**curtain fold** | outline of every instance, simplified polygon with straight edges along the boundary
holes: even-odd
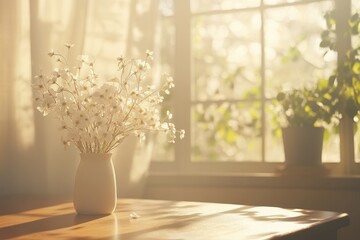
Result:
[[[50,116],[44,117],[32,105],[31,82],[32,77],[38,73],[50,71],[52,67],[50,59],[47,55],[50,49],[65,50],[64,43],[74,43],[75,45],[71,61],[75,61],[78,54],[86,53],[96,59],[96,68],[100,74],[108,75],[116,71],[116,57],[124,54],[130,57],[142,57],[146,49],[154,49],[155,43],[154,39],[156,28],[158,1],[106,0],[102,1],[88,0],[64,0],[60,1],[50,0],[0,0],[0,53],[2,57],[0,61],[0,195],[33,193],[60,194],[71,195],[76,168],[80,159],[78,151],[71,147],[65,150],[61,144],[57,121]],[[152,143],[140,146],[136,139],[128,138],[124,143],[114,154],[113,159],[117,176],[119,196],[134,197],[141,197],[145,183],[151,155]]]
[[[47,73],[52,71],[54,64],[47,54],[51,49],[55,49],[56,51],[65,52],[65,48],[64,44],[71,43],[75,45],[69,58],[70,64],[75,62],[78,55],[82,53],[85,36],[84,34],[86,25],[87,7],[87,0],[72,1],[70,0],[56,1],[32,0],[30,3],[31,32],[30,30],[32,76],[34,76],[42,72]],[[45,181],[47,185],[45,193],[54,194],[70,194],[72,188],[73,180],[79,156],[75,150],[71,148],[65,150],[62,145],[60,139],[59,124],[55,118],[51,115],[44,117],[34,109],[35,121],[35,140],[34,145],[36,149],[33,155],[42,160],[44,165]]]
[[[0,7],[1,24],[0,43],[1,54],[0,65],[0,122],[0,152],[1,160],[0,173],[1,175],[0,194],[26,192],[28,192],[30,188],[33,193],[38,191],[31,186],[36,185],[40,188],[46,188],[43,170],[44,164],[39,160],[35,158],[30,160],[29,156],[33,156],[34,150],[33,146],[34,138],[33,114],[31,102],[31,96],[30,83],[31,79],[30,46],[29,36],[30,32],[30,19],[29,2],[17,0],[13,1],[8,1],[0,0]],[[38,177],[33,178],[34,175]]]

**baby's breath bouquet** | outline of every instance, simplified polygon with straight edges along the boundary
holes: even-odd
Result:
[[[117,74],[106,80],[95,73],[94,63],[90,61],[87,56],[80,56],[78,66],[69,66],[67,57],[57,52],[52,51],[47,54],[57,62],[59,68],[54,68],[50,74],[40,74],[35,77],[33,86],[34,98],[37,108],[45,116],[52,112],[60,120],[62,133],[62,141],[65,146],[72,144],[78,148],[81,153],[108,153],[116,147],[129,135],[135,135],[143,141],[147,132],[156,131],[161,131],[167,134],[169,142],[174,142],[178,134],[180,138],[184,138],[184,130],[176,130],[175,125],[169,121],[172,115],[168,110],[167,116],[161,119],[159,108],[164,99],[163,94],[169,94],[169,90],[174,87],[173,78],[167,74],[163,74],[163,84],[159,87],[145,84],[147,73],[150,69],[150,62],[153,58],[151,51],[146,51],[146,59],[129,59],[122,57],[117,58]],[[72,45],[66,44],[68,57]]]

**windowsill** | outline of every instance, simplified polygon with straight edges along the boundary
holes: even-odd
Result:
[[[156,186],[201,187],[220,187],[261,188],[295,188],[318,189],[325,189],[334,190],[338,189],[345,190],[359,190],[360,182],[360,175],[332,176],[319,176],[313,175],[314,176],[305,175],[307,176],[296,175],[298,176],[281,175],[273,173],[248,173],[240,174],[236,173],[222,174],[205,174],[183,173],[151,173],[148,178],[147,185],[152,187]]]

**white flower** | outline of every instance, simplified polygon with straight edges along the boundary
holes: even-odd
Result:
[[[81,55],[77,57],[77,60],[81,61],[83,63],[89,63],[89,56],[87,55]]]
[[[150,64],[145,61],[141,60],[137,60],[136,63],[136,71],[134,72],[145,72],[151,69]]]
[[[115,101],[116,93],[117,93],[117,89],[113,86],[106,84],[104,84],[101,88],[94,92],[93,96],[92,94],[92,99],[97,103],[103,104]]]
[[[174,81],[173,79],[169,74],[166,73],[162,75],[165,76],[165,79],[167,87],[170,89],[175,87]]]
[[[108,131],[107,127],[102,125],[103,126],[99,127],[97,133],[100,140],[101,138],[101,141],[105,142],[109,142],[113,139],[113,135],[112,132]]]
[[[42,94],[45,90],[46,92],[46,86],[44,82],[44,79],[43,75],[38,75],[34,77],[34,82],[32,86],[35,91],[38,95],[40,93]]]
[[[64,146],[64,148],[67,148],[69,145],[70,147],[71,141],[70,139],[61,138],[62,142],[62,143]]]
[[[185,136],[185,130],[181,129],[183,130],[180,130],[179,135],[180,139],[183,139]]]
[[[73,123],[76,127],[80,129],[84,129],[89,126],[90,122],[90,118],[87,112],[79,111],[75,112],[74,112],[72,116]]]
[[[122,142],[124,138],[130,135],[135,135],[143,142],[146,138],[146,133],[150,131],[161,131],[168,135],[169,142],[174,142],[177,134],[181,139],[186,134],[184,130],[177,131],[174,124],[160,119],[172,120],[172,114],[167,110],[165,118],[161,116],[159,108],[164,99],[162,93],[169,93],[174,86],[172,77],[167,74],[163,75],[165,83],[158,89],[152,85],[143,85],[146,74],[151,68],[148,61],[153,59],[152,51],[146,51],[146,59],[127,59],[123,57],[117,58],[117,75],[105,82],[95,73],[94,63],[89,61],[88,56],[84,55],[78,58],[82,63],[78,66],[74,67],[67,65],[67,59],[62,55],[51,50],[48,55],[55,58],[59,66],[49,74],[42,74],[35,76],[33,87],[34,99],[38,109],[44,116],[53,111],[61,123],[60,128],[62,134],[62,143],[66,146],[73,144],[82,152],[93,152],[104,153],[109,152]],[[72,48],[74,44],[65,44],[68,51]]]
[[[170,111],[167,111],[166,114],[169,120],[172,119],[172,115]]]
[[[151,60],[153,60],[153,52],[149,50],[146,50],[146,57]]]
[[[140,142],[144,142],[146,139],[145,133],[141,132],[137,132],[139,133],[136,133],[136,135],[139,139]]]
[[[51,94],[45,93],[40,101],[40,103],[38,107],[36,108],[41,112],[42,112],[44,116],[48,115],[48,114],[51,109],[55,104],[56,103],[55,100]]]
[[[53,48],[51,51],[50,49],[50,53],[49,51],[48,56],[52,57],[53,56],[55,55]]]
[[[65,46],[66,47],[69,49],[75,46],[73,45],[75,44],[66,43]]]

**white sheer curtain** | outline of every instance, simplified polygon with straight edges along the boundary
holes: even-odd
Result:
[[[78,152],[73,148],[64,150],[60,140],[57,122],[49,117],[44,117],[33,108],[31,97],[31,77],[41,70],[45,71],[51,68],[47,52],[51,49],[62,50],[64,43],[75,43],[73,61],[78,54],[86,53],[96,59],[96,69],[100,75],[110,76],[116,70],[115,59],[120,55],[126,55],[130,57],[139,57],[148,49],[156,50],[156,37],[157,1],[149,0],[134,1],[128,0],[64,0],[60,1],[54,0],[0,0],[0,52],[1,56],[0,63],[0,195],[13,194],[39,193],[54,194],[71,194],[73,186],[73,181],[79,158]],[[141,197],[151,153],[151,142],[145,145],[139,146],[136,139],[129,138],[125,140],[114,154],[113,159],[117,175],[119,196]]]

